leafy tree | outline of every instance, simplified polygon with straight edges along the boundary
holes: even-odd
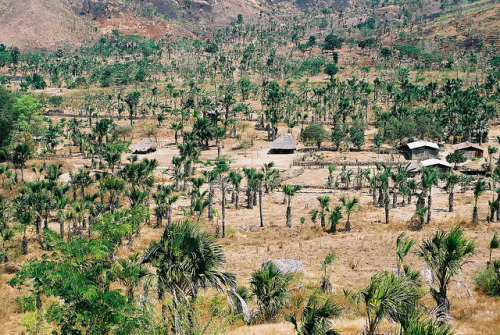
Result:
[[[322,124],[313,124],[308,126],[302,131],[301,136],[302,140],[305,141],[314,141],[320,150],[321,144],[324,140],[328,138],[328,132],[324,129]]]
[[[49,305],[47,313],[47,320],[57,325],[62,333],[73,334],[90,333],[109,334],[115,333],[126,334],[132,333],[138,321],[134,312],[134,306],[127,303],[126,297],[122,295],[119,289],[111,289],[111,285],[117,280],[112,271],[113,264],[109,256],[114,247],[111,241],[101,238],[88,239],[84,238],[74,238],[66,242],[54,233],[49,233],[45,241],[56,251],[45,255],[40,259],[34,259],[24,264],[22,268],[8,284],[14,287],[31,286],[31,290],[36,298],[38,308],[42,309],[40,296],[53,296],[58,298]]]
[[[325,38],[323,49],[332,52],[332,57],[333,59],[334,51],[337,49],[341,49],[342,45],[344,41],[343,39],[338,37],[339,36],[332,34],[328,34]]]
[[[457,164],[460,164],[466,161],[466,159],[464,155],[460,152],[458,151],[454,151],[456,152],[451,153],[446,156],[446,160],[450,163],[455,165],[454,167],[455,171],[457,168]]]
[[[339,70],[335,62],[329,62],[325,64],[324,73],[330,76],[330,80],[333,82],[334,77],[339,71]]]
[[[419,254],[426,262],[432,273],[436,287],[430,286],[430,291],[432,296],[437,304],[438,312],[438,317],[447,317],[450,311],[450,303],[447,294],[448,286],[453,278],[460,273],[469,256],[475,253],[477,246],[476,242],[465,237],[463,231],[459,226],[455,226],[448,232],[441,230],[438,231],[432,236],[423,240],[419,250]]]

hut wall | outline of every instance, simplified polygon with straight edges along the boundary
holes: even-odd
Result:
[[[434,157],[438,156],[438,150],[430,148],[416,148],[418,149],[413,149],[411,152],[411,159],[425,159]]]
[[[462,153],[465,158],[468,159],[472,159],[477,157],[481,157],[483,156],[483,152],[480,150],[479,150],[472,148],[466,148],[468,149],[462,149],[457,151],[461,153]]]

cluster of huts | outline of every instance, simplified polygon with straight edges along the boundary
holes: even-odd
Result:
[[[406,144],[403,152],[405,159],[415,161],[409,165],[414,171],[418,171],[423,167],[434,166],[441,172],[443,172],[451,169],[452,165],[445,160],[439,158],[439,145],[435,143],[427,141],[416,141]],[[480,146],[476,144],[468,142],[464,142],[452,146],[452,149],[456,152],[460,152],[466,159],[470,159],[483,157],[484,149]]]

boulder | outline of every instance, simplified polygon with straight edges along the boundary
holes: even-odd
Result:
[[[433,283],[433,279],[432,272],[430,268],[424,268],[420,271],[421,279],[424,283],[430,284]]]
[[[135,154],[145,154],[156,151],[157,147],[156,143],[149,138],[144,138],[132,148],[132,152]]]
[[[277,260],[267,260],[262,263],[262,268],[268,267],[270,263],[273,263],[275,269],[284,274],[294,273],[299,272],[305,273],[306,271],[304,266],[302,262],[298,260],[290,259],[279,259]]]

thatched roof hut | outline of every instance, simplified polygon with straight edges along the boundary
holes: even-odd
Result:
[[[297,142],[290,133],[285,133],[280,136],[271,144],[269,153],[274,154],[289,154],[293,153],[296,149],[297,145]]]
[[[149,138],[144,138],[138,143],[134,146],[132,148],[132,152],[135,154],[145,154],[156,151],[157,147],[156,143]]]

